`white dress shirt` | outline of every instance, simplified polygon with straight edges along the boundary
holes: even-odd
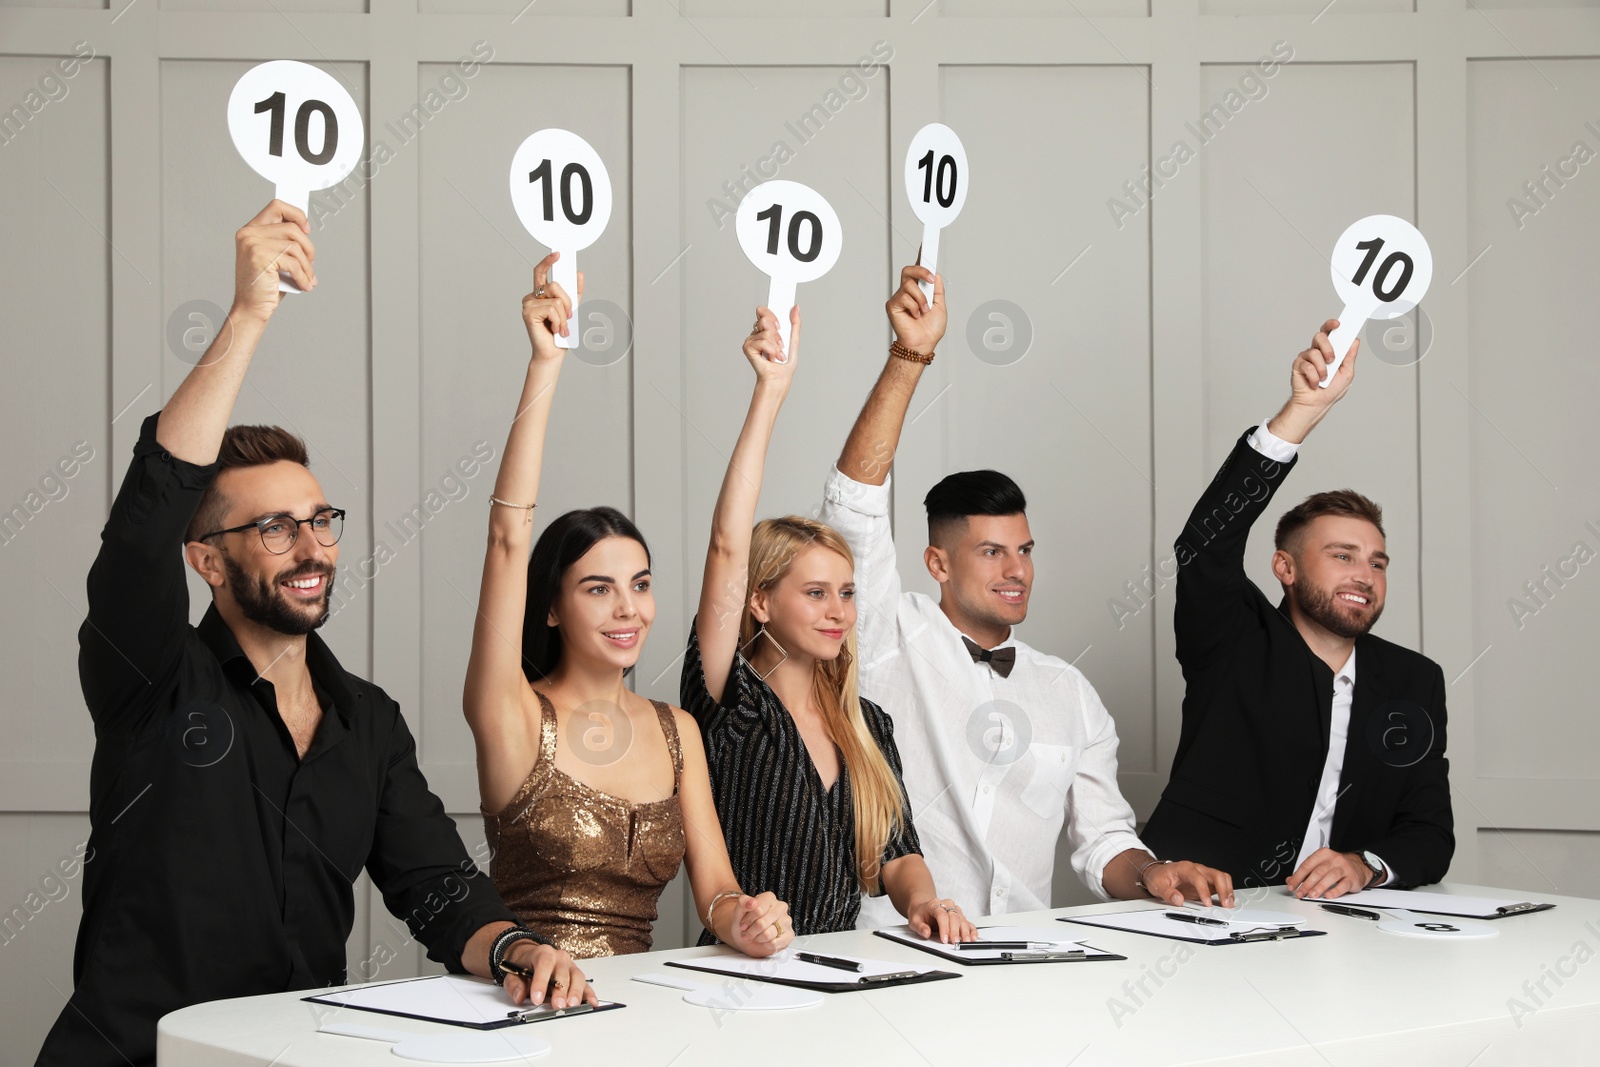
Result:
[[[1295,864],[1296,870],[1315,850],[1328,846],[1335,807],[1337,802],[1353,698],[1356,653],[1354,649],[1335,676],[1331,712],[1329,746],[1313,809],[1303,843]]]
[[[1012,638],[999,647],[1015,647],[1016,663],[1005,679],[987,664],[974,662],[956,628],[929,596],[902,590],[888,513],[889,487],[859,483],[834,470],[828,478],[820,519],[841,533],[854,553],[861,692],[892,716],[916,829],[939,894],[957,902],[971,916],[1050,908],[1056,844],[1065,821],[1076,875],[1104,900],[1103,873],[1108,861],[1127,849],[1144,847],[1134,832],[1134,812],[1117,788],[1116,726],[1093,688],[1075,667]],[[859,927],[881,927],[902,922],[886,897],[864,901]]]
[[[1335,676],[1331,710],[1329,746],[1312,813],[1301,850],[1296,860],[1296,870],[1316,849],[1329,847],[1333,818],[1340,792],[1339,788],[1351,714],[1356,665],[1356,653],[1354,648]],[[1263,420],[1247,439],[1252,448],[1268,458],[1281,463],[1292,460],[1299,446],[1277,437],[1267,427],[1267,420]],[[1388,884],[1394,880],[1393,871],[1379,859],[1385,874],[1382,884]]]

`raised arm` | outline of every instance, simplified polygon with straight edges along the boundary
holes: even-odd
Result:
[[[895,455],[910,401],[927,364],[891,354],[849,435],[837,465],[846,478],[869,485],[883,485]],[[946,330],[947,314],[942,278],[918,265],[902,268],[900,285],[884,306],[897,342],[918,355],[931,356]],[[925,308],[918,281],[934,283],[932,309]]]
[[[567,334],[571,299],[548,275],[559,253],[551,253],[535,267],[535,291],[522,299],[522,312],[533,350],[495,484],[489,515],[489,532],[463,700],[464,712],[476,742],[482,798],[488,811],[496,811],[508,801],[530,765],[527,756],[538,744],[521,709],[523,688],[522,643],[529,553],[534,531],[532,506],[537,501],[543,452],[552,400],[565,351],[555,344],[554,333]],[[584,279],[580,271],[578,283],[580,299]]]
[[[236,233],[235,299],[224,323],[199,363],[194,367],[164,407],[158,425],[157,440],[174,457],[199,466],[215,462],[237,398],[256,347],[281,298],[278,271],[286,271],[304,291],[316,285],[314,269],[315,249],[309,237],[309,224],[303,211],[276,199]]]
[[[1174,619],[1179,658],[1186,666],[1197,665],[1230,646],[1249,581],[1245,569],[1245,552],[1250,531],[1295,462],[1297,447],[1347,391],[1353,379],[1359,343],[1355,344],[1327,390],[1318,385],[1334,357],[1327,333],[1339,324],[1330,319],[1296,358],[1291,369],[1291,395],[1277,414],[1239,443],[1199,499],[1174,547],[1178,571]]]
[[[891,354],[849,435],[835,470],[829,473],[819,518],[837,531],[849,545],[854,556],[859,649],[865,663],[872,663],[893,647],[897,606],[902,592],[890,519],[887,481],[911,398],[927,364]],[[943,336],[947,319],[943,280],[920,266],[903,267],[899,286],[884,307],[898,343],[918,355],[931,355]],[[917,282],[930,279],[935,286],[932,308],[925,308]]]
[[[287,269],[305,289],[315,285],[311,265],[314,254],[301,211],[275,200],[236,233],[235,301],[215,340],[159,414],[146,419],[132,461],[102,530],[102,543],[87,580],[88,613],[80,630],[80,680],[89,710],[100,730],[130,725],[153,708],[135,698],[172,665],[182,644],[176,637],[189,623],[189,602],[181,546],[204,493],[215,477],[214,465],[237,396],[254,351],[278,302],[278,269]]]
[[[743,351],[757,375],[750,407],[723,481],[714,512],[695,626],[701,652],[707,689],[712,698],[721,702],[738,646],[739,626],[748,593],[746,587],[749,549],[766,456],[777,416],[789,389],[798,359],[801,321],[798,306],[792,311],[789,356],[784,362],[776,315],[764,306],[757,309],[757,325],[744,340]]]

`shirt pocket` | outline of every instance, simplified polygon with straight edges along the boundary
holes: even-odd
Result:
[[[1041,818],[1048,819],[1064,814],[1067,796],[1075,777],[1081,751],[1077,746],[1032,742],[1029,747],[1032,776],[1021,792],[1020,799],[1023,804]]]

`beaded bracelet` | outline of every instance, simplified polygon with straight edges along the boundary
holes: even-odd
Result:
[[[552,944],[548,939],[523,926],[511,926],[502,931],[491,944],[489,956],[489,963],[492,979],[499,985],[503,985],[506,972],[502,966],[506,952],[513,943],[523,940],[530,940],[540,944]]]
[[[925,365],[931,364],[935,354],[931,352],[926,354],[917,353],[897,340],[890,345],[890,354],[894,357]]]

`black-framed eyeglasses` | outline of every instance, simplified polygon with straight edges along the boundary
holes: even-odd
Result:
[[[342,509],[324,507],[308,519],[297,519],[287,514],[273,515],[229,529],[219,530],[200,536],[196,540],[203,541],[216,536],[247,531],[253,529],[257,531],[266,550],[274,554],[287,553],[296,542],[300,525],[309,526],[317,542],[325,547],[332,547],[339,541],[346,512]]]

